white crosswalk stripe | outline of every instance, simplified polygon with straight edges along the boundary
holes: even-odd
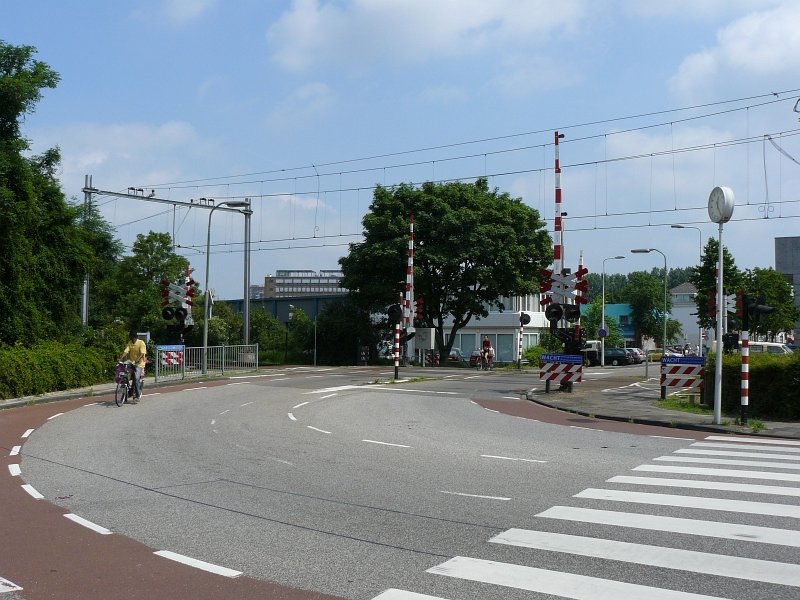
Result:
[[[769,590],[763,597],[800,598],[800,554],[788,554],[778,548],[800,549],[800,527],[791,520],[800,519],[800,485],[800,474],[785,471],[800,469],[800,455],[800,441],[709,436],[703,441],[652,461],[690,463],[694,465],[644,464],[631,469],[639,475],[617,475],[608,479],[603,487],[586,488],[573,496],[575,506],[554,506],[535,515],[537,519],[565,529],[581,527],[580,535],[540,530],[536,527],[511,528],[488,539],[488,543],[520,551],[510,563],[479,557],[456,556],[425,571],[457,581],[461,586],[495,586],[577,600],[722,600],[722,596],[710,596],[688,587],[693,578],[666,576],[637,583],[583,573],[580,561],[556,559],[563,555],[627,564],[626,573],[636,573],[636,567],[691,573],[759,584]],[[390,588],[374,600],[438,600],[442,598]],[[707,552],[701,541],[710,538],[729,541],[726,553]],[[630,541],[637,531],[659,532],[663,536],[651,539]],[[459,597],[482,597],[481,588],[470,588]],[[757,545],[763,549],[760,553],[738,556]],[[551,568],[554,558],[565,565],[564,571]],[[584,524],[606,527],[587,533]],[[682,509],[692,509],[687,515],[671,516]],[[663,588],[663,581],[673,582],[675,589]],[[644,490],[662,487],[671,493]],[[600,573],[622,571],[611,568]],[[771,528],[767,519],[777,520]],[[746,523],[752,517],[756,524]]]

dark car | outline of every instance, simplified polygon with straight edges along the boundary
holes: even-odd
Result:
[[[628,352],[628,350],[624,348],[605,348],[605,364],[616,366],[633,364],[632,353]]]

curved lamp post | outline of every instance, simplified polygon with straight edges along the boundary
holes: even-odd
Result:
[[[209,215],[207,236],[206,259],[205,281],[204,290],[204,313],[202,373],[207,375],[208,357],[208,327],[210,303],[209,302],[209,292],[208,288],[209,282],[210,255],[211,219],[215,210],[224,206],[231,208],[246,208],[248,211],[236,211],[241,212],[247,216],[249,214],[249,202],[245,201],[223,201],[213,207],[210,211]],[[245,293],[249,292],[246,286]],[[247,271],[244,277],[248,277]],[[247,331],[244,338],[247,339]],[[247,300],[247,296],[245,296],[245,303]]]
[[[662,357],[666,352],[667,330],[667,262],[666,255],[658,249],[652,248],[642,248],[638,249],[632,249],[630,253],[645,253],[656,252],[662,255],[664,259],[664,314],[662,350]]]
[[[605,319],[605,262],[609,260],[615,260],[624,259],[625,256],[620,255],[618,256],[605,258],[602,262],[602,299],[601,322],[601,329],[606,330]],[[605,366],[605,341],[606,335],[601,336],[601,366]]]

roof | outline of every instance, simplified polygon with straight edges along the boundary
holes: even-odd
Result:
[[[697,288],[693,284],[689,282],[684,282],[675,287],[670,290],[670,293],[675,294],[685,294],[689,293],[693,294],[697,292]]]

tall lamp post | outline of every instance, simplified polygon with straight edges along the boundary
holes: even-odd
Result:
[[[289,304],[288,313],[287,325],[285,335],[285,347],[284,364],[288,364],[288,346],[289,330],[291,321],[293,316],[293,312],[295,308],[294,305]]]
[[[702,230],[698,227],[690,226],[686,226],[678,224],[673,224],[670,228],[679,229],[693,229],[698,231],[700,243],[699,260],[699,264],[702,264],[703,258],[703,237]],[[702,334],[702,326],[699,325],[699,318],[698,321],[698,342],[697,344],[699,348],[703,345]]]
[[[667,262],[666,255],[658,249],[652,248],[631,249],[631,253],[645,253],[656,252],[662,255],[664,259],[664,308],[663,327],[662,356],[666,353],[667,330],[667,280],[668,282],[667,273]]]
[[[249,225],[249,215],[253,212],[249,210],[249,202],[245,201],[223,201],[213,207],[209,213],[206,254],[205,284],[204,287],[204,313],[202,373],[207,375],[208,361],[208,326],[210,310],[209,293],[208,289],[209,283],[210,255],[211,221],[213,214],[215,210],[224,206],[231,208],[245,208],[245,211],[236,211],[246,215]],[[247,279],[249,277],[248,268],[245,268],[245,296],[244,300],[246,303],[248,298]],[[247,331],[248,323],[245,319],[245,341],[249,336]],[[250,250],[246,248],[246,253]]]
[[[620,255],[618,256],[605,258],[602,262],[602,298],[601,321],[601,329],[604,333],[601,337],[601,366],[605,366],[605,339],[607,335],[605,320],[605,265],[606,261],[624,259],[625,256]]]

